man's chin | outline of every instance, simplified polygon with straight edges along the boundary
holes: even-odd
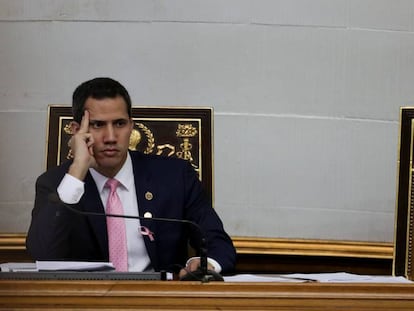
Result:
[[[96,170],[99,172],[104,172],[106,173],[102,175],[106,175],[110,172],[111,174],[115,172],[115,174],[119,171],[123,164],[123,161],[118,157],[113,157],[111,158],[107,157],[104,159],[97,160],[97,165]]]

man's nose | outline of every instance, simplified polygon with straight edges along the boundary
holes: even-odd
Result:
[[[112,124],[109,124],[106,129],[105,138],[105,142],[112,142],[116,140],[116,137],[115,130]]]

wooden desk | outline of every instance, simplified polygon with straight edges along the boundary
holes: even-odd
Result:
[[[99,309],[134,310],[287,310],[362,310],[367,311],[414,310],[414,284],[353,284],[297,283],[207,283],[164,281],[19,281],[0,280],[0,310],[51,309],[70,309],[95,310]]]

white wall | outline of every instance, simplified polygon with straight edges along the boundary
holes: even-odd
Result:
[[[135,105],[213,106],[215,111],[215,206],[231,235],[248,236],[325,238],[358,240],[393,241],[396,182],[399,106],[414,105],[414,1],[398,0],[133,0],[126,1],[0,0],[0,232],[23,232],[27,230],[34,197],[34,181],[45,168],[46,111],[49,104],[70,104],[72,91],[79,83],[96,76],[110,76],[117,79],[129,89]]]

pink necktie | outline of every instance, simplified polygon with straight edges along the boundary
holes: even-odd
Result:
[[[107,217],[108,244],[109,248],[109,259],[115,267],[117,271],[127,271],[128,269],[127,249],[126,236],[125,222],[123,218],[115,217]],[[108,197],[106,208],[106,214],[118,214],[123,215],[123,209],[122,204],[116,190],[120,182],[115,179],[108,179],[105,186],[110,188],[110,193]]]

